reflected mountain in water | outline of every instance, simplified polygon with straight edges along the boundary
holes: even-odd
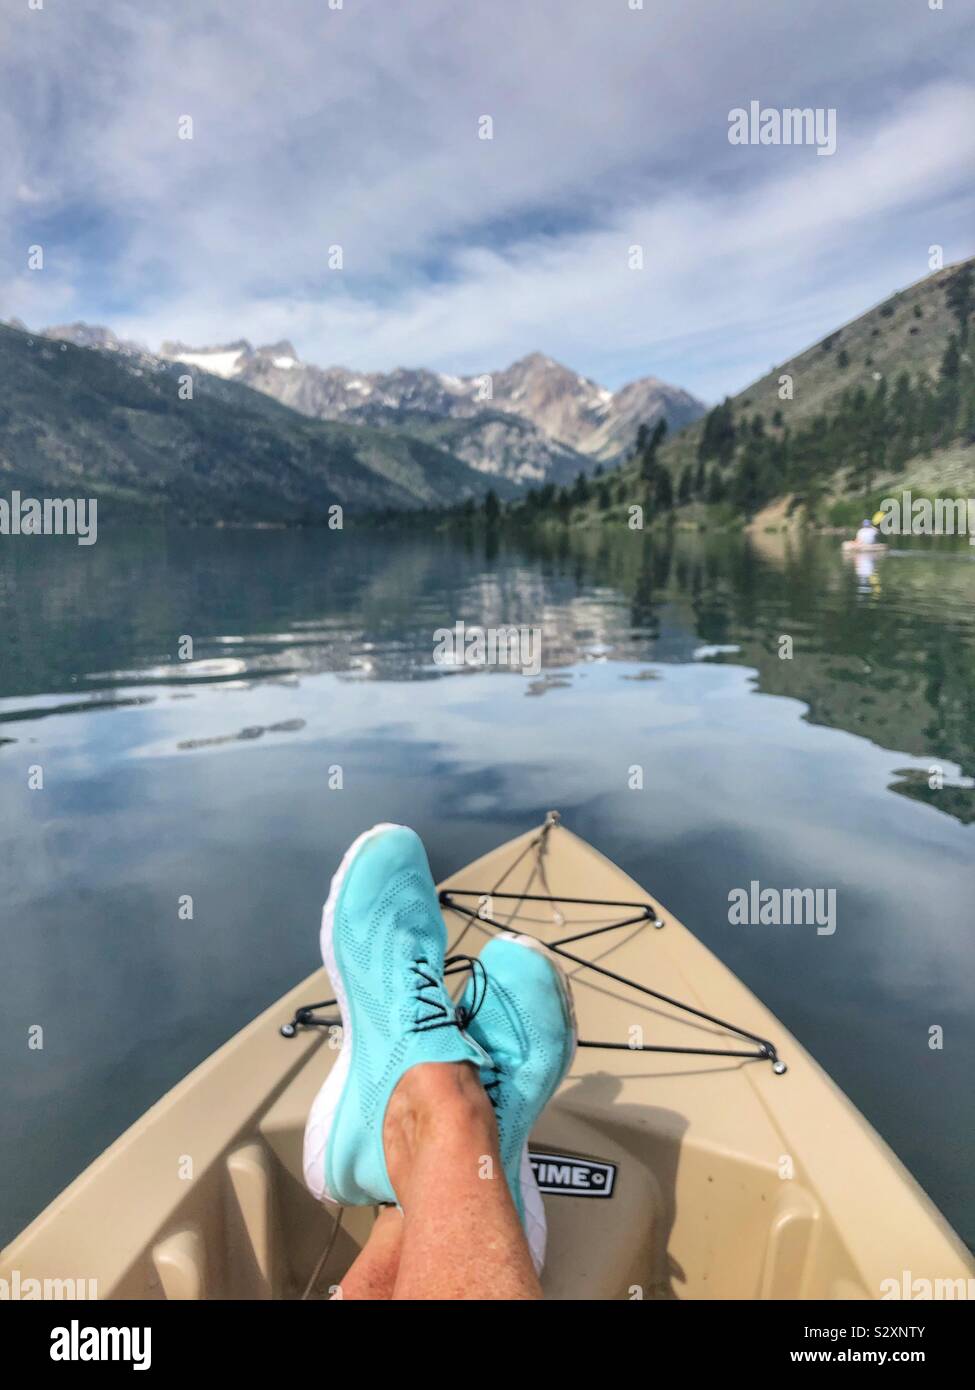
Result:
[[[0,722],[143,703],[163,695],[191,697],[194,687],[290,683],[325,671],[356,682],[477,678],[477,667],[444,668],[433,663],[434,631],[462,620],[469,626],[541,628],[543,673],[533,680],[512,671],[528,697],[554,699],[592,663],[646,663],[626,679],[651,679],[660,663],[719,662],[753,669],[757,691],[801,700],[810,722],[836,728],[943,768],[945,786],[933,791],[920,768],[899,773],[890,790],[925,802],[965,823],[975,819],[975,791],[963,782],[975,774],[975,559],[969,546],[885,554],[868,576],[841,557],[838,541],[819,537],[789,548],[776,538],[647,537],[623,529],[617,534],[518,542],[506,536],[455,538],[304,532],[150,531],[103,539],[85,551],[52,537],[5,548],[0,559]],[[175,659],[184,636],[193,638],[193,660]],[[791,638],[792,658],[782,659],[783,636]]]

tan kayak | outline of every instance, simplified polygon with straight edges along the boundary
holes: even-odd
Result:
[[[653,898],[553,817],[542,827],[492,851],[440,885],[451,945],[471,955],[501,926],[557,942],[572,976],[582,1043],[573,1068],[531,1138],[536,1172],[544,1195],[550,1239],[543,1286],[552,1298],[811,1299],[905,1296],[971,1297],[975,1267],[963,1245],[877,1134],[802,1048],[731,973]],[[293,989],[181,1082],[100,1157],[2,1254],[0,1276],[25,1291],[25,1281],[96,1281],[77,1290],[103,1298],[324,1298],[340,1281],[371,1227],[373,1209],[334,1210],[316,1204],[301,1180],[302,1136],[308,1107],[338,1053],[335,1029],[314,1025],[331,993],[323,970]]]
[[[852,540],[842,541],[842,550],[847,553],[858,554],[858,553],[871,554],[877,554],[887,552],[887,546],[883,543],[863,543]]]

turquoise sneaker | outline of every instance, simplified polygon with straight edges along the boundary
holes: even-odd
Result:
[[[305,1130],[303,1162],[305,1182],[315,1197],[345,1205],[396,1203],[386,1166],[381,1133],[389,1096],[404,1073],[416,1064],[432,1062],[473,1062],[479,1069],[490,1063],[482,1049],[461,1031],[455,1004],[446,991],[443,979],[446,932],[424,847],[415,832],[403,826],[380,824],[359,837],[347,852],[333,879],[323,913],[321,943],[324,963],[336,996],[343,1024],[341,1051],[312,1107]]]
[[[556,957],[534,938],[509,934],[490,939],[479,955],[485,981],[472,976],[461,999],[462,1016],[471,1015],[465,1025],[469,1036],[489,1054],[490,1062],[479,1074],[497,1114],[503,1170],[527,1237],[537,1272],[544,1263],[546,1228],[544,1208],[529,1158],[527,1140],[540,1114],[561,1083],[575,1055],[577,1035],[570,984]]]

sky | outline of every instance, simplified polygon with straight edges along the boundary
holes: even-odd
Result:
[[[304,360],[368,371],[420,365],[455,374],[495,370],[538,350],[611,388],[653,374],[712,401],[732,392],[929,270],[929,247],[941,246],[946,264],[975,252],[975,8],[968,0],[834,0],[474,0],[0,0],[0,318],[18,317],[33,328],[85,319],[156,348],[167,338],[198,346],[245,338],[258,345],[288,337]],[[835,110],[836,153],[821,155],[814,144],[731,144],[729,114],[750,105]],[[44,268],[28,269],[29,248],[40,246]]]

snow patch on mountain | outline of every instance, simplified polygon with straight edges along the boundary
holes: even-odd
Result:
[[[229,380],[237,375],[242,351],[223,351],[182,352],[173,354],[173,359],[202,369]]]

